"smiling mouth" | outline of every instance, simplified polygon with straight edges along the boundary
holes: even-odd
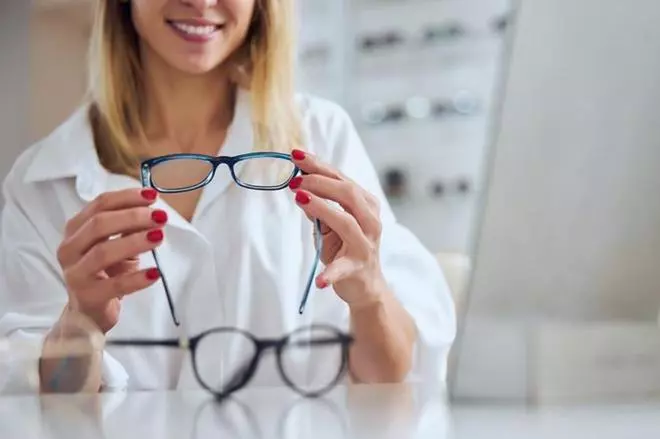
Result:
[[[167,20],[167,24],[171,26],[175,30],[180,33],[192,37],[209,37],[219,31],[223,26],[222,24],[204,23],[194,23],[179,21]]]

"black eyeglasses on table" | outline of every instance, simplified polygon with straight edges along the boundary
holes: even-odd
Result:
[[[234,156],[221,156],[217,157],[198,154],[174,154],[156,157],[143,161],[141,167],[142,186],[152,188],[161,193],[184,193],[202,188],[213,180],[219,166],[226,165],[235,183],[239,186],[249,190],[272,191],[281,190],[287,187],[290,181],[301,171],[293,162],[288,154],[273,152],[253,152]],[[305,308],[320,258],[322,243],[322,236],[320,230],[320,220],[315,220],[316,255],[304,289],[298,312],[302,314]],[[179,325],[171,293],[155,249],[151,251],[159,271],[171,314],[175,325]]]
[[[272,350],[275,354],[278,371],[284,383],[303,396],[308,397],[318,397],[328,392],[339,383],[347,371],[349,348],[353,341],[353,337],[331,326],[321,325],[313,325],[300,328],[280,338],[258,338],[246,331],[235,328],[225,327],[211,329],[191,338],[153,340],[149,339],[108,339],[105,346],[160,347],[190,350],[194,374],[201,386],[210,392],[218,399],[223,399],[242,388],[252,379],[265,352]],[[323,357],[318,367],[309,368],[309,357],[317,354]],[[303,366],[305,371],[301,372],[295,368]]]

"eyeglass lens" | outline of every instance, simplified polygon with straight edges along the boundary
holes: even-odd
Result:
[[[279,187],[288,183],[296,169],[293,162],[279,158],[263,157],[256,157],[239,161],[234,164],[234,171],[239,184],[255,187],[270,188],[275,187]]]
[[[215,393],[224,393],[230,390],[242,381],[257,353],[257,346],[252,338],[238,331],[215,331],[207,334],[200,339],[196,348],[194,360],[200,381]]]
[[[160,189],[167,190],[185,190],[197,186],[206,180],[213,171],[213,164],[208,161],[196,159],[181,158],[162,162],[152,167],[151,172],[152,183]]]
[[[319,327],[301,329],[290,335],[280,352],[279,363],[284,377],[294,387],[305,394],[313,394],[324,391],[335,383],[339,378],[343,371],[345,350],[336,333],[328,328]],[[313,363],[315,367],[308,367]]]
[[[320,392],[334,385],[343,371],[345,353],[341,340],[333,330],[324,328],[304,328],[290,335],[285,344],[277,351],[277,360],[285,382],[305,394]],[[207,334],[199,340],[194,359],[199,380],[208,388],[214,392],[220,394],[234,391],[246,384],[257,367],[256,361],[263,358],[255,341],[240,331],[215,331]],[[318,365],[313,368],[309,368],[310,364]]]

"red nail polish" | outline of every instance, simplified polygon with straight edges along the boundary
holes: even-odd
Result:
[[[152,201],[156,199],[157,195],[157,191],[153,189],[143,189],[141,192],[142,197],[146,199],[147,200]]]
[[[298,191],[296,194],[295,199],[298,203],[304,205],[308,204],[311,200],[311,196],[307,193],[302,191]]]
[[[326,280],[322,279],[318,279],[317,282],[317,287],[321,289],[324,289],[328,287],[328,283]]]
[[[302,177],[300,176],[296,176],[290,181],[289,185],[290,189],[297,189],[302,183]]]
[[[301,150],[295,149],[292,152],[292,157],[296,160],[304,160],[306,156],[305,152]]]
[[[151,231],[147,233],[147,239],[151,242],[155,243],[159,242],[163,240],[164,234],[162,230],[158,229]]]
[[[168,221],[168,216],[166,212],[162,210],[156,210],[152,212],[151,217],[154,222],[158,224],[164,224]]]
[[[152,281],[158,279],[160,276],[160,271],[156,268],[150,268],[150,269],[146,271],[146,276],[148,280]]]

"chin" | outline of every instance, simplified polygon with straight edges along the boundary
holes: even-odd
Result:
[[[221,67],[225,60],[214,58],[210,59],[205,57],[204,58],[192,57],[194,58],[180,59],[170,64],[178,70],[191,75],[205,75]]]

